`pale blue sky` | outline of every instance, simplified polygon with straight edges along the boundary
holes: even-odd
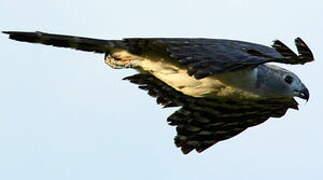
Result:
[[[299,75],[311,91],[311,100],[307,103],[301,102],[300,111],[290,111],[282,119],[271,119],[262,125],[249,129],[235,138],[219,143],[202,154],[192,153],[184,156],[173,144],[175,129],[167,125],[166,119],[175,109],[163,109],[155,104],[155,100],[135,86],[120,79],[135,72],[130,70],[112,70],[103,63],[103,55],[9,41],[5,35],[0,35],[1,52],[0,57],[0,180],[59,180],[118,179],[126,180],[143,179],[165,180],[232,179],[323,179],[323,125],[322,110],[323,104],[322,61],[323,4],[321,0],[273,0],[269,1],[249,0],[229,0],[225,1],[205,0],[198,1],[188,0],[166,0],[160,1],[144,0],[128,1],[124,0],[102,1],[58,0],[54,1],[34,0],[0,0],[0,30],[35,30],[110,39],[119,39],[123,37],[199,37],[237,39],[270,45],[273,39],[280,39],[294,49],[293,39],[301,36],[312,49],[317,61],[303,66],[286,66]]]

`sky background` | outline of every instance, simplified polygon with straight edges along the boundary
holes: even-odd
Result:
[[[258,126],[252,128],[229,140],[219,143],[201,154],[194,152],[184,156],[174,144],[175,129],[167,125],[166,119],[176,109],[162,109],[154,100],[136,86],[121,80],[125,76],[135,74],[134,70],[113,70],[104,64],[102,55],[46,46],[22,43],[8,40],[6,35],[0,35],[0,180],[58,180],[117,179],[123,180],[146,179],[162,180],[235,179],[323,179],[323,125],[322,110],[323,104],[322,61],[323,4],[321,0],[273,0],[269,1],[249,0],[228,0],[224,1],[210,0],[165,0],[161,1],[143,0],[130,1],[122,0],[107,1],[57,0],[48,1],[42,0],[0,0],[0,30],[10,30],[41,31],[109,39],[119,39],[125,37],[196,37],[237,39],[270,45],[274,39],[279,39],[295,50],[293,39],[301,36],[312,50],[317,61],[303,66],[284,66],[298,74],[310,90],[312,99],[307,103],[300,101],[300,111],[290,110],[283,118],[270,120]]]

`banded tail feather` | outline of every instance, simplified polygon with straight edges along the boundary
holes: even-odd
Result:
[[[121,40],[105,40],[82,37],[63,35],[46,33],[37,31],[35,32],[30,32],[8,31],[3,31],[3,33],[8,34],[9,34],[9,38],[15,40],[24,42],[44,44],[46,45],[50,45],[58,47],[70,48],[78,50],[93,52],[100,53],[107,53],[111,51],[113,49],[122,49],[127,48],[127,45]]]

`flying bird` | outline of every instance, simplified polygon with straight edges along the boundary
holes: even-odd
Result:
[[[295,42],[298,53],[294,52],[279,40],[275,40],[271,47],[263,45],[235,40],[192,38],[131,38],[119,40],[105,40],[37,32],[6,31],[2,33],[8,34],[10,39],[19,41],[49,45],[104,54],[105,63],[115,69],[130,68],[136,69],[138,74],[123,78],[139,86],[139,88],[148,91],[149,95],[157,98],[157,103],[165,107],[178,107],[180,108],[167,118],[167,122],[172,126],[176,126],[177,134],[174,139],[176,146],[180,148],[185,155],[194,150],[201,152],[219,142],[233,137],[248,128],[262,123],[271,117],[282,117],[289,108],[298,110],[298,104],[293,97],[298,97],[309,100],[309,91],[297,75],[276,65],[267,64],[271,62],[290,64],[304,64],[314,60],[312,52],[302,39],[296,37]]]

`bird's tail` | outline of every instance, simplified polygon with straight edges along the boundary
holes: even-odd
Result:
[[[9,31],[3,31],[3,33],[8,34],[9,34],[9,38],[15,40],[25,42],[33,43],[37,43],[59,47],[70,48],[78,50],[93,52],[100,53],[107,53],[111,51],[113,49],[125,49],[127,45],[126,45],[124,41],[120,40],[104,40],[81,37],[64,35],[62,35],[45,33],[37,31],[35,32],[29,32]]]

